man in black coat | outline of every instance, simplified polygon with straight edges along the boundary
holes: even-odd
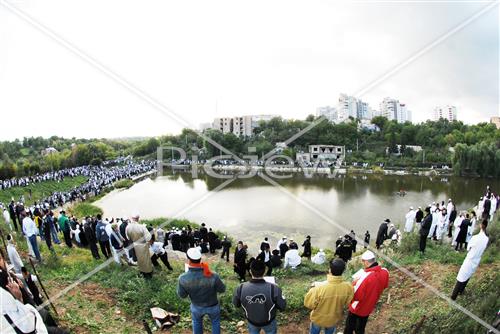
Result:
[[[209,245],[209,250],[211,254],[214,254],[216,250],[215,243],[216,238],[217,240],[217,235],[215,234],[211,228],[210,228],[208,233],[207,236],[208,241]]]
[[[430,231],[430,229],[432,225],[432,216],[430,213],[430,207],[428,207],[424,210],[426,215],[421,225],[420,234],[419,249],[422,254],[424,254],[426,246],[427,238],[428,235]]]
[[[343,261],[347,263],[352,257],[353,246],[352,245],[352,240],[350,236],[349,235],[345,235],[344,239],[340,245],[336,248],[335,255],[339,256]]]
[[[246,264],[247,252],[245,247],[242,241],[239,241],[237,247],[235,251],[234,260],[234,269],[235,271],[238,275],[241,282],[245,281],[246,268]]]
[[[223,251],[222,252],[221,259],[225,259],[223,258],[226,257],[226,261],[229,262],[229,254],[231,246],[231,241],[225,236],[222,242],[222,247]]]
[[[12,220],[16,231],[18,231],[17,220],[17,216],[16,214],[14,201],[10,201],[12,202],[9,205],[9,213],[11,220]]]
[[[201,225],[200,232],[200,236],[202,240],[207,241],[208,231],[206,227],[205,223],[202,223]]]
[[[289,248],[286,242],[282,242],[284,243],[280,244],[279,249],[280,253],[280,257],[283,259],[284,258],[286,253],[289,249]]]
[[[266,237],[265,236],[264,241],[261,242],[260,248],[261,252],[265,250],[266,248],[270,248],[270,245],[268,241],[268,237]]]
[[[418,209],[415,215],[415,220],[417,224],[420,224],[422,221],[424,217],[424,213],[421,208],[422,207],[418,207]]]
[[[388,223],[390,223],[390,219],[385,219],[385,220],[380,226],[377,235],[376,244],[376,248],[379,249],[380,247],[388,237]]]
[[[93,226],[93,222],[91,218],[87,217],[83,226],[84,230],[84,233],[88,242],[92,255],[95,259],[100,259],[99,251],[98,250],[97,246],[97,242],[95,230]]]
[[[467,212],[466,217],[463,221],[462,221],[460,226],[459,227],[460,230],[455,241],[456,244],[455,251],[462,250],[463,245],[466,243],[467,234],[469,226],[471,226],[471,223],[469,214]]]
[[[302,257],[305,257],[309,259],[310,261],[312,253],[311,244],[311,237],[309,236],[307,236],[305,241],[303,242],[302,246],[304,249],[304,253],[303,251]]]

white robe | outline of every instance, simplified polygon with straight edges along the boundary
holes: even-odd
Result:
[[[497,202],[497,198],[494,196],[492,196],[491,201],[490,215],[490,217],[494,217],[493,216],[496,210]]]
[[[7,250],[9,259],[14,268],[15,272],[19,275],[21,273],[21,269],[24,265],[15,247],[12,243],[9,242],[7,246]]]
[[[429,231],[428,237],[430,238],[433,236],[435,229],[436,229],[439,222],[439,212],[441,211],[434,211],[432,214],[432,222],[431,227]]]
[[[468,280],[473,275],[480,263],[481,257],[485,250],[487,246],[489,238],[485,234],[482,230],[478,234],[472,237],[468,245],[468,253],[461,267],[457,276],[457,280],[460,282],[464,282]]]
[[[452,245],[454,246],[456,245],[456,241],[455,241],[458,236],[458,235],[460,231],[460,226],[462,222],[464,219],[464,217],[460,216],[454,221],[454,229],[452,237]]]
[[[323,252],[318,252],[312,257],[311,261],[315,264],[316,264],[320,265],[325,263],[326,259],[326,254]]]
[[[405,219],[406,219],[405,226],[405,232],[409,233],[412,232],[414,224],[416,213],[414,210],[411,210],[406,214]]]
[[[436,232],[437,239],[440,240],[442,239],[443,235],[447,230],[448,224],[447,215],[444,215],[443,217],[442,213],[439,217],[439,220]]]
[[[474,216],[471,220],[471,224],[468,228],[467,236],[466,239],[466,243],[470,242],[470,241],[475,230],[475,227],[477,222],[477,218],[475,217]]]

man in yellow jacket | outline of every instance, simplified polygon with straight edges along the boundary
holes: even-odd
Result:
[[[351,283],[342,280],[342,275],[345,269],[345,262],[341,259],[334,259],[330,264],[330,274],[327,275],[327,280],[323,282],[315,283],[306,295],[304,301],[305,308],[312,310],[310,316],[311,323],[310,330],[310,334],[319,334],[323,328],[325,334],[334,334],[336,331],[336,326],[344,318],[344,309],[348,307],[353,298],[354,291]]]

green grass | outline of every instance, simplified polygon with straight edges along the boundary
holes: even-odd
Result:
[[[15,187],[3,190],[0,191],[0,202],[7,204],[13,199],[18,202],[20,196],[24,195],[26,204],[30,205],[54,192],[68,191],[86,182],[87,178],[83,176],[77,176],[73,178],[69,177],[64,178],[64,180],[60,182],[54,181],[48,181],[32,184],[26,187]],[[32,192],[31,200],[29,197],[29,188]]]
[[[135,182],[130,179],[123,179],[114,183],[114,187],[118,189],[127,189],[133,186]]]
[[[95,216],[98,214],[103,214],[103,210],[100,208],[92,204],[85,202],[80,202],[75,205],[68,210],[69,213],[80,219],[89,216]]]

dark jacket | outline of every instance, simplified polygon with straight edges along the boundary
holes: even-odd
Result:
[[[282,295],[281,289],[275,284],[269,283],[262,279],[253,279],[249,282],[244,283],[237,287],[233,296],[233,304],[237,307],[241,307],[245,310],[245,314],[248,321],[255,326],[262,327],[270,324],[275,319],[277,310],[283,311],[286,307],[286,302]]]
[[[224,293],[226,288],[220,277],[216,273],[212,273],[212,277],[205,277],[202,268],[189,268],[188,272],[182,274],[179,278],[177,288],[177,293],[181,298],[185,298],[189,296],[192,304],[201,307],[208,307],[218,305],[217,293]]]
[[[376,244],[378,245],[382,245],[384,241],[388,238],[387,231],[388,233],[388,224],[385,222],[380,225],[377,235]]]
[[[423,211],[419,209],[416,213],[415,218],[417,223],[421,223],[424,216],[424,215]]]
[[[420,234],[422,236],[426,236],[429,234],[431,226],[432,226],[432,219],[433,219],[431,214],[427,214],[427,215],[424,219],[421,225]]]
[[[471,224],[471,221],[468,219],[464,219],[461,223],[460,227],[459,228],[460,230],[455,241],[458,243],[465,243],[466,241],[467,236],[468,228]]]
[[[302,247],[304,247],[304,251],[303,256],[311,256],[312,251],[311,248],[311,243],[309,239],[307,239],[303,242]]]
[[[101,242],[109,241],[109,237],[105,230],[105,228],[106,224],[105,224],[101,221],[99,221],[96,226],[96,239]]]

